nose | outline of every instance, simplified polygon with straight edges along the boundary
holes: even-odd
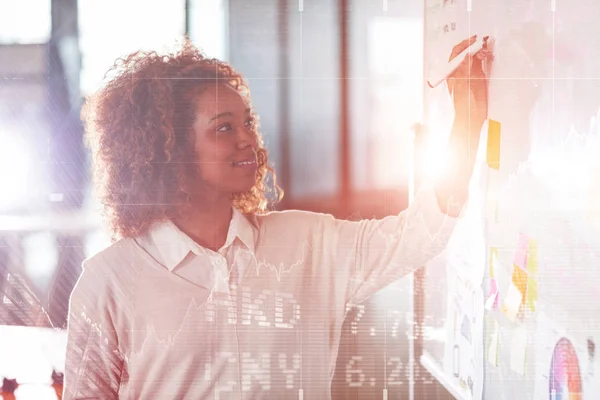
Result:
[[[237,145],[238,149],[242,150],[246,148],[250,147],[254,150],[258,145],[258,141],[257,134],[255,131],[248,129],[240,129],[238,132]]]

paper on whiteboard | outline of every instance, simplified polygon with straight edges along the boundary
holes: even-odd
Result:
[[[485,359],[483,338],[484,312],[484,301],[482,288],[474,286],[468,281],[463,281],[452,266],[448,266],[447,270],[448,284],[448,304],[446,322],[446,336],[444,358],[444,371],[447,377],[455,382],[457,386],[461,388],[464,399],[481,399],[483,390],[484,364]]]

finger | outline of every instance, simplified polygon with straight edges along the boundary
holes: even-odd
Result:
[[[473,36],[467,39],[465,39],[453,47],[449,60],[450,61],[474,43],[477,39],[477,35],[473,35]]]

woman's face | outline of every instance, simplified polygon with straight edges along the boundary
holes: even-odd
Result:
[[[211,84],[201,93],[196,102],[197,115],[193,126],[194,144],[201,185],[198,190],[221,194],[228,194],[248,191],[255,185],[257,169],[257,158],[256,151],[258,146],[254,120],[250,114],[250,110],[246,101],[234,88],[221,84]]]

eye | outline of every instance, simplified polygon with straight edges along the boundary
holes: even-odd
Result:
[[[255,122],[256,122],[255,118],[250,118],[246,120],[245,125],[247,127],[253,128],[255,126]]]
[[[225,124],[218,126],[216,130],[220,132],[225,132],[231,130],[231,125],[227,123],[228,124]]]

